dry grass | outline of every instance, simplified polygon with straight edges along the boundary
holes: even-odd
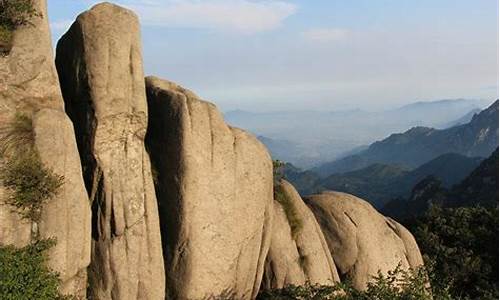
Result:
[[[33,151],[35,136],[33,128],[32,120],[29,116],[22,114],[16,114],[14,118],[6,122],[4,126],[0,126],[0,156],[4,158],[15,154],[31,152]]]

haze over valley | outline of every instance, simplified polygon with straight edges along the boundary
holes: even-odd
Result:
[[[225,112],[225,119],[229,124],[248,130],[258,136],[261,141],[267,146],[274,158],[289,162],[298,167],[305,169],[318,166],[322,164],[362,150],[370,144],[387,137],[393,133],[402,132],[416,126],[421,126],[437,128],[444,128],[469,122],[474,114],[493,102],[488,100],[455,99],[419,102],[415,102],[404,106],[382,111],[367,111],[360,109],[345,111],[282,111],[262,113],[258,113],[238,110]]]

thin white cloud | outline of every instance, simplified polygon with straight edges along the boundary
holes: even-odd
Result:
[[[166,1],[152,0],[145,1],[122,1],[122,4],[135,11],[140,17],[142,22],[147,25],[178,28],[195,28],[212,29],[231,32],[254,33],[264,31],[272,30],[281,26],[284,20],[296,12],[297,6],[285,1],[271,0],[261,1],[239,0],[170,0]]]
[[[50,26],[52,30],[59,31],[66,31],[70,27],[73,22],[72,20],[68,19],[65,19],[61,20],[57,20],[53,22],[50,23]]]
[[[302,34],[306,39],[314,41],[325,42],[337,41],[342,39],[345,38],[348,33],[348,31],[344,29],[336,28],[316,28],[314,29],[310,29],[303,32]]]

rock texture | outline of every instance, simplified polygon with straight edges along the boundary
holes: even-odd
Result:
[[[414,268],[422,265],[422,258],[416,242],[410,233],[402,226],[396,222],[381,215],[367,202],[352,195],[336,192],[323,192],[322,194],[306,197],[305,201],[314,213],[321,227],[341,278],[350,277],[355,288],[360,289],[366,288],[367,283],[379,270],[383,273],[393,270],[400,264],[403,269]]]
[[[64,183],[57,197],[49,200],[42,210],[41,220],[35,223],[23,218],[5,202],[4,190],[0,188],[0,245],[12,244],[18,247],[24,246],[33,241],[34,236],[31,232],[35,232],[42,238],[57,238],[57,243],[49,252],[49,267],[60,273],[62,292],[84,299],[87,285],[86,274],[90,259],[90,208],[83,181],[74,132],[70,121],[64,112],[64,107],[55,66],[53,62],[53,54],[49,30],[45,0],[34,0],[33,5],[41,16],[31,20],[32,25],[21,27],[14,32],[13,47],[8,56],[0,56],[0,126],[5,129],[18,112],[32,117],[35,134],[35,145],[44,164],[58,174],[64,176]]]
[[[157,187],[166,264],[168,299],[202,299],[206,297],[233,294],[234,299],[251,299],[258,293],[263,272],[265,258],[269,247],[273,197],[272,161],[266,149],[253,135],[226,125],[221,114],[213,104],[201,100],[193,93],[171,82],[151,77],[146,79],[148,102],[150,114],[147,143],[157,175]]]
[[[53,270],[60,274],[61,284],[61,289],[63,293],[76,295],[84,298],[87,286],[87,267],[90,263],[91,241],[91,216],[90,207],[82,176],[82,172],[72,123],[64,112],[48,109],[43,109],[34,114],[33,125],[36,138],[35,143],[36,148],[44,165],[49,166],[55,173],[64,177],[64,185],[60,188],[57,196],[49,200],[43,209],[39,226],[40,238],[47,238],[54,237],[58,240],[56,246],[52,249],[49,264]]]
[[[41,15],[41,17],[36,17],[31,20],[32,25],[23,26],[14,31],[13,46],[8,56],[0,56],[0,111],[4,112],[27,111],[37,110],[41,108],[51,108],[62,110],[64,106],[61,98],[61,94],[56,70],[54,66],[52,44],[48,23],[46,4],[46,0],[33,0],[33,6]]]
[[[273,228],[270,249],[267,257],[262,289],[278,289],[290,285],[303,285],[307,283],[325,285],[331,285],[339,281],[339,277],[321,229],[311,211],[303,201],[298,193],[292,185],[283,179],[277,189],[287,203],[283,205],[278,201],[274,202]],[[293,214],[294,227],[290,225],[289,214]]]
[[[61,79],[61,85],[68,114],[74,123],[86,186],[92,205],[93,236],[92,255],[89,280],[92,299],[164,299],[165,281],[158,213],[149,157],[144,145],[148,114],[142,64],[139,25],[136,15],[130,11],[108,3],[103,3],[80,15],[70,29],[58,42],[56,63]]]

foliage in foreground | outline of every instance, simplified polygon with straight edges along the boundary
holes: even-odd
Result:
[[[34,299],[43,300],[53,300],[68,299],[59,294],[58,289],[59,281],[58,274],[50,270],[46,265],[47,260],[46,251],[50,248],[55,245],[55,240],[48,239],[39,241],[22,248],[17,248],[10,246],[0,247],[0,299],[5,300],[30,300]]]
[[[36,16],[41,16],[35,9],[33,4],[33,0],[0,0],[0,26],[4,27],[9,30],[14,30],[20,26],[29,24],[29,19]]]
[[[36,10],[33,5],[33,0],[0,0],[0,52],[8,52],[10,51],[12,36],[12,32],[21,26],[30,24],[29,20],[34,17],[39,17],[41,16]]]
[[[6,202],[16,207],[26,217],[34,221],[38,221],[43,204],[48,200],[57,195],[58,192],[63,183],[64,178],[56,174],[51,170],[44,166],[34,146],[34,132],[31,118],[24,115],[16,115],[13,120],[9,123],[4,128],[0,128],[0,153],[4,161],[0,169],[0,177],[4,186],[8,190]]]
[[[299,286],[288,286],[282,289],[267,291],[262,291],[257,298],[259,300],[399,300],[445,300],[452,299],[445,289],[441,290],[433,289],[427,284],[427,273],[425,268],[406,271],[399,267],[385,275],[378,273],[368,285],[366,291],[358,291],[348,282],[339,283],[334,286],[311,285]]]
[[[498,250],[499,238],[498,208],[472,207],[450,208],[441,208],[434,205],[423,217],[419,218],[415,224],[409,226],[412,230],[425,260],[428,265],[432,264],[433,271],[430,276],[430,280],[433,287],[440,288],[444,283],[449,286],[450,292],[454,299],[498,299],[499,278],[498,274],[499,262]]]
[[[63,183],[63,177],[57,175],[43,165],[40,159],[36,153],[30,153],[14,159],[5,163],[1,170],[0,178],[3,180],[3,184],[9,191],[7,202],[8,203],[18,208],[25,217],[35,221],[39,220],[42,207],[45,202],[57,195],[59,189]]]

